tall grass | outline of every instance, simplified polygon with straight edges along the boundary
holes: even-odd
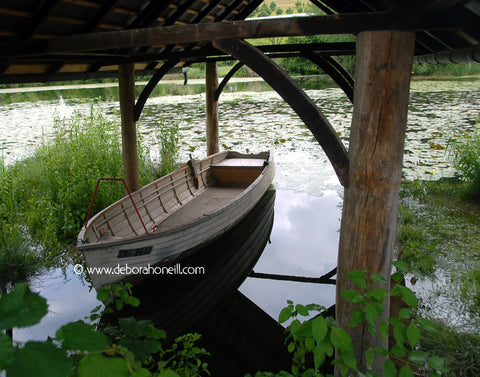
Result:
[[[423,329],[421,340],[421,347],[429,352],[442,357],[445,361],[445,365],[448,371],[445,375],[447,377],[476,377],[480,375],[480,336],[477,334],[473,334],[460,331],[442,323],[437,323],[435,328]]]
[[[450,142],[449,149],[450,149],[457,168],[459,171],[461,180],[470,183],[469,195],[480,201],[480,134],[479,121],[477,121],[477,126],[475,132],[472,134],[465,133],[461,140],[453,141]]]
[[[0,204],[5,224],[9,224],[8,232],[4,229],[5,238],[13,242],[12,231],[20,226],[31,236],[34,241],[40,243],[46,253],[57,250],[68,243],[74,241],[85,219],[97,179],[101,177],[123,177],[123,162],[121,140],[121,130],[118,119],[110,117],[92,107],[89,115],[77,114],[68,120],[56,119],[54,136],[50,139],[46,139],[38,145],[31,156],[17,162],[11,166],[1,165]],[[162,158],[168,158],[168,168],[154,166],[150,158],[150,149],[141,146],[141,139],[138,144],[139,158],[140,182],[143,185],[176,167],[173,161],[178,155],[174,153],[169,155],[168,148],[177,149],[178,137],[170,136],[168,143],[163,147]],[[96,212],[124,196],[123,186],[112,182],[105,182],[99,191],[95,203],[94,211]],[[0,245],[2,255],[6,255],[4,245]],[[20,251],[19,244],[13,247]]]

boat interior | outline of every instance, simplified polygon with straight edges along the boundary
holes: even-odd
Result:
[[[210,216],[233,201],[247,189],[260,175],[269,161],[269,152],[253,155],[243,155],[227,151],[215,155],[205,160],[197,161],[193,164],[186,164],[172,173],[155,181],[132,194],[133,201],[127,196],[110,206],[92,219],[85,232],[85,238],[90,243],[106,243],[156,232],[166,232],[192,223],[204,217]]]

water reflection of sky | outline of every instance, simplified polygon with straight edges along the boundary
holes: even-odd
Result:
[[[255,271],[298,276],[319,277],[336,266],[337,249],[341,212],[339,194],[333,190],[327,190],[320,196],[311,196],[307,193],[281,190],[277,191],[275,206],[275,219],[269,243],[254,269]],[[16,341],[41,340],[49,336],[54,336],[57,329],[63,324],[85,318],[98,303],[95,297],[95,290],[90,290],[86,283],[73,273],[73,268],[68,268],[65,272],[60,269],[53,270],[32,280],[30,287],[48,300],[49,311],[40,324],[24,329],[15,329],[14,336]],[[275,281],[248,277],[239,290],[276,320],[280,311],[286,304],[287,299],[306,304],[313,302],[328,306],[334,304],[335,286],[306,283]]]
[[[341,212],[341,189],[330,165],[318,144],[296,116],[274,92],[242,92],[232,93],[224,92],[220,101],[220,142],[241,152],[248,148],[252,151],[274,149],[277,168],[275,183],[277,190],[275,221],[271,241],[254,270],[261,272],[318,277],[335,267]],[[478,81],[463,82],[458,86],[449,81],[429,82],[413,81],[410,99],[404,174],[408,178],[437,178],[451,174],[449,158],[445,150],[449,138],[473,127],[478,118]],[[4,105],[0,109],[0,157],[10,162],[29,154],[42,137],[48,137],[52,131],[52,115],[68,119],[74,112],[89,113],[90,103],[68,99]],[[72,320],[83,319],[97,303],[94,295],[72,271],[66,271],[66,279],[60,269],[34,279],[32,287],[48,299],[49,313],[39,326],[15,331],[16,340],[43,339],[48,335],[52,336],[61,325]],[[204,129],[204,97],[198,94],[187,96],[166,96],[149,99],[138,127],[145,141],[155,145],[152,129],[162,115],[168,122],[179,121],[183,144],[181,150],[182,159],[194,148],[194,157],[201,158],[205,150]],[[288,299],[301,303],[316,302],[328,307],[334,300],[334,287],[315,284],[284,282],[247,278],[240,290],[275,318]],[[310,96],[324,112],[343,141],[347,144],[352,106],[339,89],[307,90]],[[106,101],[97,104],[111,116],[119,117],[113,110],[118,108],[118,103]]]
[[[314,197],[304,193],[297,193],[290,191],[277,191],[274,225],[271,236],[271,244],[268,245],[254,269],[257,272],[313,277],[319,277],[333,269],[336,265],[341,212],[339,195],[334,191],[324,191],[324,196]],[[277,320],[280,309],[286,306],[286,301],[290,300],[301,304],[317,303],[327,307],[333,304],[335,300],[335,287],[330,285],[280,281],[252,278],[247,278],[239,290]]]
[[[54,337],[56,331],[64,324],[83,319],[90,314],[90,310],[97,306],[96,294],[94,290],[90,291],[88,285],[73,272],[73,268],[68,268],[65,272],[59,267],[48,272],[33,279],[30,283],[31,289],[47,299],[48,307],[48,313],[39,324],[31,327],[14,330],[14,339],[18,341],[37,340],[44,340],[49,336]]]

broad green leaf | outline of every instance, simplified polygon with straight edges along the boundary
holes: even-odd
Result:
[[[382,287],[378,287],[371,290],[364,295],[367,297],[371,297],[380,302],[382,302],[388,295],[386,289]]]
[[[140,326],[139,321],[138,321],[133,317],[128,317],[126,318],[120,318],[118,322],[122,331],[126,336],[133,337],[138,335],[142,335],[140,333]]]
[[[393,335],[397,344],[402,345],[405,343],[406,339],[406,333],[403,322],[398,318],[393,317],[388,319],[393,328]]]
[[[420,331],[417,326],[413,323],[410,323],[407,329],[407,337],[409,342],[412,349],[417,345],[420,339],[421,335]]]
[[[24,377],[28,376],[43,377],[64,377],[70,374],[72,367],[72,362],[67,356],[64,350],[58,348],[50,342],[27,342],[23,348],[16,350],[12,362],[8,365],[6,369],[8,377]]]
[[[11,362],[15,349],[12,345],[12,339],[6,334],[4,334],[0,332],[0,370],[3,370],[7,364]]]
[[[392,346],[391,352],[392,354],[397,357],[401,358],[405,357],[408,353],[408,350],[402,345],[396,344]]]
[[[360,287],[364,289],[367,289],[367,284],[365,280],[366,276],[366,275],[363,271],[355,270],[346,275],[346,277],[350,278],[352,281],[354,283]]]
[[[398,261],[393,261],[392,264],[393,265],[396,267],[397,271],[404,273],[408,273],[408,267],[405,262],[397,260]]]
[[[378,326],[381,338],[384,339],[388,336],[389,332],[389,326],[387,322],[385,321],[381,321]]]
[[[399,312],[399,318],[406,319],[410,319],[412,315],[412,310],[408,308],[401,308]]]
[[[383,377],[397,377],[397,373],[396,368],[394,364],[391,359],[386,359],[383,366]]]
[[[353,344],[350,336],[346,331],[339,327],[331,327],[330,339],[334,347],[340,350],[350,351],[353,350]]]
[[[370,275],[370,279],[378,284],[384,284],[386,281],[386,279],[381,275],[377,273],[373,273]]]
[[[364,308],[365,314],[365,318],[367,322],[369,331],[373,334],[375,334],[375,325],[378,318],[377,308],[373,305],[368,303],[369,304],[365,304]]]
[[[134,354],[136,360],[138,360],[142,362],[146,360],[150,357],[153,352],[153,346],[158,343],[158,342],[147,339],[146,340],[140,339],[136,339],[122,338],[119,343],[119,345],[123,346]]]
[[[90,325],[80,321],[69,323],[61,327],[56,333],[56,340],[62,341],[62,348],[74,351],[83,351],[92,352],[105,350],[109,344],[109,339],[102,333],[97,331]]]
[[[326,310],[326,308],[324,306],[312,303],[305,306],[309,311],[316,311],[321,312]]]
[[[314,353],[314,359],[315,369],[318,369],[324,362],[326,358],[326,354],[323,352],[319,352],[317,346],[317,350]]]
[[[367,364],[367,368],[371,369],[370,368],[372,367],[374,359],[374,355],[375,355],[374,351],[370,346],[365,353],[365,359]]]
[[[428,364],[430,368],[436,370],[440,372],[446,372],[446,368],[444,367],[444,363],[445,363],[443,358],[433,355],[428,360]]]
[[[150,377],[152,376],[151,372],[147,369],[143,368],[139,368],[141,369],[136,370],[130,374],[130,377]]]
[[[316,352],[318,352],[325,353],[328,357],[332,357],[332,356],[334,352],[334,348],[330,341],[329,341],[328,337],[325,337],[317,346]]]
[[[305,340],[305,348],[308,350],[306,351],[312,352],[315,348],[315,340],[311,337],[307,337]]]
[[[353,353],[353,349],[349,350],[339,350],[339,354],[344,363],[345,363],[349,368],[356,369],[357,365],[357,361]]]
[[[30,290],[27,283],[21,283],[16,285],[13,291],[0,297],[0,329],[8,330],[17,327],[27,327],[37,324],[47,313],[48,308],[46,300]]]
[[[129,377],[129,372],[127,362],[121,358],[108,358],[101,355],[89,355],[80,360],[77,370],[78,377]]]
[[[288,306],[282,309],[280,313],[278,321],[280,322],[278,323],[283,323],[290,319],[294,308],[293,305],[288,305]]]
[[[406,365],[402,367],[399,374],[399,377],[414,377],[414,374],[410,367],[407,365]]]
[[[167,335],[166,334],[164,330],[158,329],[155,326],[151,325],[150,325],[144,335],[151,339],[155,339],[157,340],[166,338]]]
[[[426,362],[428,354],[426,352],[419,350],[413,350],[409,352],[408,358],[409,360],[418,365],[424,365]]]
[[[427,319],[423,318],[417,318],[416,322],[421,328],[430,332],[433,332],[438,331],[438,330],[434,323],[431,321]]]
[[[341,296],[347,300],[348,301],[354,303],[361,303],[364,299],[362,295],[356,290],[352,289],[350,290],[346,290],[341,292]]]
[[[384,356],[388,356],[388,350],[382,347],[375,347],[374,349],[376,353],[378,353],[380,355]]]
[[[342,377],[346,377],[349,370],[349,368],[345,363],[341,363],[340,366],[340,372],[342,376]]]
[[[116,301],[115,299],[116,310],[119,311],[124,308],[124,303],[121,299],[117,299]]]
[[[401,273],[397,272],[393,274],[392,275],[391,277],[393,281],[398,283],[399,282],[404,279],[404,277],[403,273]]]
[[[318,342],[324,339],[328,331],[328,326],[326,320],[322,316],[318,316],[311,320],[312,324],[312,334],[317,343]]]
[[[295,344],[294,342],[290,342],[287,347],[287,349],[289,353],[293,353],[296,347],[295,348]]]
[[[132,306],[137,307],[140,305],[140,300],[138,298],[131,296],[129,296],[126,300],[127,303]]]
[[[105,303],[105,301],[109,298],[110,294],[110,289],[109,291],[108,287],[103,287],[97,291],[97,300],[98,300]]]
[[[295,306],[295,310],[301,315],[304,316],[308,316],[309,314],[308,310],[306,309],[304,305],[298,304]]]
[[[418,299],[415,295],[409,288],[402,286],[399,287],[399,288],[401,296],[405,303],[414,309],[417,309],[418,305]]]
[[[365,312],[357,308],[353,308],[353,313],[350,322],[346,325],[350,327],[355,327],[359,325],[363,320],[365,317]]]

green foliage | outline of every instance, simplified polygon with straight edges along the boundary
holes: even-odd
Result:
[[[445,366],[448,371],[444,376],[451,377],[457,377],[461,376],[468,377],[475,377],[480,375],[480,354],[478,351],[480,348],[480,334],[470,334],[459,329],[452,328],[441,322],[436,322],[434,327],[423,328],[421,332],[421,348],[425,350],[429,350],[442,358],[445,362]]]
[[[387,281],[378,274],[369,274],[365,271],[354,271],[347,275],[358,288],[344,291],[341,294],[344,299],[356,305],[347,327],[366,326],[367,330],[374,335],[378,333],[382,338],[386,339],[391,331],[394,345],[388,349],[382,347],[368,348],[365,353],[366,370],[360,370],[355,357],[353,341],[347,331],[338,326],[334,318],[325,316],[325,308],[314,304],[302,305],[288,301],[288,306],[283,309],[279,316],[280,324],[293,319],[287,329],[286,345],[293,358],[293,364],[291,372],[292,376],[325,376],[321,368],[326,360],[336,357],[331,363],[338,366],[341,375],[377,376],[375,364],[376,354],[383,358],[381,369],[384,377],[413,376],[414,370],[421,369],[431,376],[437,376],[446,371],[443,359],[435,354],[420,349],[422,332],[436,327],[428,320],[415,316],[418,300],[413,292],[402,284],[407,267],[404,262],[394,262],[398,272],[392,275],[392,280],[396,283],[391,290],[391,296],[401,296],[406,306],[400,312],[398,317],[385,318],[383,308],[384,301],[390,298],[384,285]],[[314,315],[313,318],[301,321],[298,317],[308,317]],[[288,375],[285,371],[276,376]],[[270,376],[260,373],[255,376]],[[308,361],[313,359],[313,367]],[[402,362],[398,368],[396,361]]]
[[[22,283],[17,285],[15,289],[10,293],[0,297],[0,330],[9,330],[15,327],[27,327],[38,323],[47,313],[47,305],[46,300],[31,292],[26,283]]]
[[[460,172],[461,176],[459,177],[464,181],[470,183],[470,195],[480,201],[480,134],[478,126],[478,119],[477,121],[477,126],[474,133],[469,133],[465,132],[459,139],[462,141],[450,141],[449,147],[452,153],[453,158],[457,168]]]
[[[430,182],[420,181],[402,182],[400,193],[401,202],[397,230],[397,257],[408,265],[411,271],[419,271],[431,279],[435,279],[434,272],[439,268],[448,281],[450,295],[455,298],[456,305],[473,314],[472,318],[476,318],[480,308],[480,264],[477,257],[480,246],[480,219],[478,215],[480,208],[476,203],[466,198],[469,189],[466,183],[445,180]]]
[[[159,124],[157,131],[157,137],[160,147],[160,171],[158,175],[161,176],[168,174],[177,168],[178,164],[179,150],[181,145],[179,135],[179,127],[178,122],[168,126],[163,120]]]
[[[443,76],[463,76],[479,74],[480,72],[480,67],[477,63],[471,62],[465,63],[458,63],[436,64],[413,64],[412,70],[415,76],[419,76],[426,75],[430,76],[434,75]]]
[[[117,121],[118,117],[111,117],[92,107],[89,114],[75,114],[69,120],[55,119],[55,130],[53,136],[38,145],[31,156],[10,166],[6,166],[0,161],[0,252],[0,263],[21,263],[32,259],[32,245],[39,244],[43,247],[35,249],[46,253],[55,251],[75,239],[85,220],[97,179],[101,177],[123,177],[123,163],[120,126]],[[150,151],[142,147],[141,138],[138,143],[139,169],[141,186],[176,168],[179,146],[178,125],[170,127],[162,124],[159,130],[161,166],[156,167],[150,158]],[[114,182],[108,182],[100,188],[94,204],[93,213],[97,212],[125,195],[123,186]],[[19,280],[23,275],[20,270],[8,269],[12,273],[6,281]]]
[[[55,338],[42,342],[30,341],[21,347],[12,343],[12,339],[2,331],[18,327],[25,327],[38,323],[47,311],[46,301],[37,294],[31,292],[26,283],[16,285],[13,291],[0,298],[0,371],[5,370],[8,377],[33,376],[44,377],[62,377],[74,375],[80,377],[115,377],[202,376],[209,373],[207,364],[201,359],[210,354],[196,345],[201,336],[197,334],[188,334],[176,339],[171,348],[164,349],[161,340],[166,338],[165,332],[156,328],[150,321],[138,321],[133,318],[121,318],[115,326],[103,325],[101,333],[94,325],[80,321],[66,324],[56,331]],[[102,299],[106,309],[118,308],[118,303],[139,305],[138,299],[131,297],[131,285],[116,284],[98,291],[97,298]],[[97,319],[101,313],[101,306],[92,311],[92,318]]]

